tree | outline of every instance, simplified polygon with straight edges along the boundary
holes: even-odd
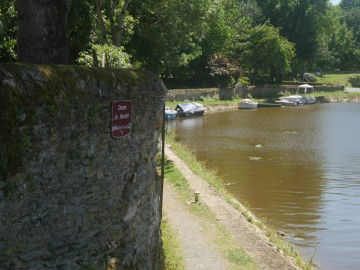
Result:
[[[358,69],[359,68],[360,62],[360,0],[342,0],[339,6],[341,7],[342,11],[342,18],[346,24],[348,28],[352,31],[354,38],[355,43],[354,54],[356,61],[355,60]]]
[[[206,15],[207,5],[208,1],[204,0],[191,1],[181,0],[168,0],[160,1],[151,0],[144,2],[138,2],[130,8],[138,22],[134,29],[134,35],[129,44],[125,46],[133,57],[138,61],[142,63],[145,68],[161,74],[166,78],[174,78],[171,80],[177,80],[177,78],[190,78],[194,74],[194,70],[189,69],[189,65],[195,60],[202,55],[200,43],[204,36],[206,27],[204,24],[204,19]]]
[[[133,17],[128,12],[128,7],[132,0],[85,0],[80,2],[86,3],[92,18],[87,25],[91,25],[91,34],[87,44],[87,48],[83,48],[79,54],[78,63],[88,65],[99,66],[101,61],[102,66],[119,68],[124,67],[129,67],[130,63],[130,55],[126,53],[123,45],[127,43],[132,33],[132,29],[134,22]]]
[[[356,58],[354,54],[356,49],[355,40],[352,32],[342,20],[342,12],[339,6],[332,6],[322,18],[318,38],[318,44],[316,64],[318,69],[329,70],[340,68],[341,69],[351,69],[355,65],[354,61]]]
[[[282,81],[283,75],[291,71],[291,62],[295,55],[294,45],[285,38],[281,36],[279,30],[267,23],[256,27],[255,27],[249,31],[247,41],[242,44],[241,60],[242,66],[245,70],[245,73],[249,74],[252,80],[262,80],[280,82]]]
[[[87,0],[88,4],[92,7],[96,20],[98,27],[99,34],[98,38],[102,44],[109,42],[108,37],[109,36],[113,45],[117,47],[121,46],[122,39],[122,35],[125,28],[126,16],[128,9],[131,0]]]
[[[93,35],[94,24],[95,25],[91,7],[86,1],[82,0],[73,1],[70,10],[68,17],[68,25],[69,49],[69,63],[76,64],[79,56],[81,52],[88,50],[91,38]]]
[[[347,25],[349,29],[351,29],[352,30],[355,37],[357,43],[360,43],[360,0],[342,0],[339,5],[342,10],[343,14],[343,19]]]
[[[10,0],[4,0],[0,2],[0,58],[0,62],[12,62],[16,60],[16,44],[17,22],[17,16],[14,1]]]
[[[262,11],[265,20],[268,20],[275,27],[281,29],[281,35],[287,38],[291,43],[292,41],[295,45],[297,56],[301,61],[310,61],[314,59],[316,55],[316,51],[318,46],[317,41],[317,37],[319,29],[319,20],[321,20],[321,15],[325,13],[328,7],[328,0],[318,0],[314,1],[304,0],[257,0],[257,2]]]
[[[25,62],[47,64],[49,63],[60,64],[68,63],[68,47],[67,24],[68,16],[72,0],[60,0],[56,1],[46,0],[16,0],[16,5],[18,16],[18,38],[17,42],[18,48],[18,60]]]
[[[224,88],[232,87],[234,86],[241,75],[241,68],[240,68],[238,63],[234,62],[232,62],[227,58],[223,55],[219,54],[216,54],[209,57],[207,63],[208,63],[208,67],[210,70],[210,76],[214,77],[219,87]]]

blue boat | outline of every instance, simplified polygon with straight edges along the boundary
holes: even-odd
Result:
[[[173,119],[178,115],[178,111],[173,109],[168,108],[170,107],[165,107],[165,120],[169,120]]]
[[[203,105],[198,103],[193,102],[189,102],[191,103],[179,104],[177,105],[175,109],[176,110],[178,111],[178,115],[181,116],[185,117],[190,116],[199,116],[204,114],[206,110]]]

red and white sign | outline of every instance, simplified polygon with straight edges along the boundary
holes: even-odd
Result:
[[[116,101],[112,103],[112,112],[111,129],[111,133],[112,137],[116,138],[120,138],[129,135],[131,131],[131,101],[126,100],[124,101]]]

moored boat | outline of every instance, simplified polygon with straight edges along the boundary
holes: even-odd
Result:
[[[296,98],[285,99],[287,98],[284,97],[280,98],[280,100],[276,100],[275,103],[283,106],[299,106],[303,105],[303,104],[300,98],[294,99]],[[290,95],[289,97],[291,97]]]
[[[239,108],[242,109],[254,109],[258,107],[258,103],[253,101],[249,99],[243,99],[239,104]]]
[[[296,92],[296,95],[284,96],[279,98],[279,99],[280,100],[275,103],[281,104],[285,106],[296,106],[306,104],[313,104],[316,102],[316,98],[313,96],[304,96],[310,91],[314,92],[314,90],[313,86],[306,84],[302,84],[304,85],[299,85]],[[303,93],[304,95],[300,95]]]
[[[178,104],[175,109],[178,112],[178,116],[184,116],[182,117],[193,116],[200,116],[204,114],[206,110],[203,105],[198,103],[193,102],[189,102],[191,103]]]
[[[173,119],[178,115],[178,111],[174,109],[168,108],[170,107],[165,107],[165,120],[169,120]]]

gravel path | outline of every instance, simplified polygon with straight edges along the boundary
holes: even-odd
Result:
[[[173,153],[169,146],[166,146],[165,151],[167,156],[184,175],[188,181],[191,188],[200,192],[200,198],[201,202],[206,204],[215,215],[219,222],[232,233],[240,244],[261,268],[268,270],[286,270],[301,269],[293,263],[291,258],[285,256],[276,250],[274,246],[270,244],[261,231],[255,226],[251,224],[244,218],[242,214],[213,191],[207,182],[194,173],[184,162]],[[216,253],[204,254],[208,249],[212,249],[210,244],[206,243],[206,239],[199,240],[196,245],[195,250],[190,251],[190,248],[194,248],[195,237],[200,237],[202,231],[192,231],[196,228],[201,228],[201,224],[197,221],[187,216],[176,217],[185,210],[180,207],[175,210],[172,209],[172,204],[176,204],[176,195],[166,187],[164,194],[164,208],[171,225],[179,231],[188,263],[196,259],[195,263],[187,269],[194,269],[203,267],[203,269],[227,269],[222,259],[215,265]],[[196,252],[196,256],[189,255],[188,253]],[[214,260],[209,264],[205,266],[208,260]]]
[[[173,228],[178,232],[181,244],[186,261],[186,269],[190,270],[193,269],[205,269],[222,270],[227,269],[227,262],[217,250],[215,245],[206,237],[201,227],[202,225],[199,220],[186,211],[186,206],[177,198],[177,194],[169,184],[165,183],[164,188],[164,210],[166,214],[165,216]]]

